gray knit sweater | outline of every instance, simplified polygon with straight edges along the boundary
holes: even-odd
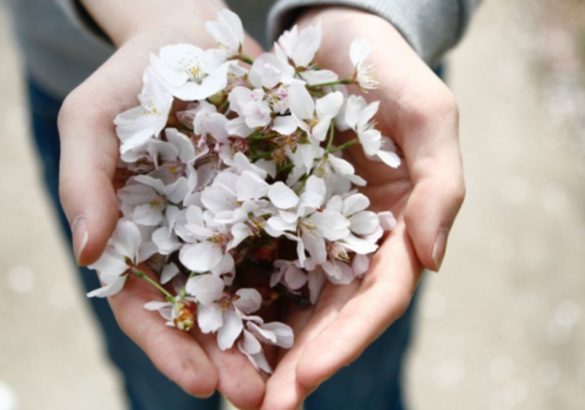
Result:
[[[97,68],[114,50],[110,44],[97,34],[88,17],[83,15],[74,0],[8,0],[14,20],[14,26],[30,76],[49,92],[58,97],[63,97]],[[317,5],[344,5],[369,11],[377,14],[393,23],[425,61],[430,64],[436,63],[461,37],[473,11],[480,0],[228,0],[228,5],[241,16],[248,32],[262,43],[266,44],[266,33],[271,41],[293,23],[296,15],[300,9]]]

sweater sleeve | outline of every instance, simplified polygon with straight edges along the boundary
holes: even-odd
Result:
[[[75,27],[91,38],[101,46],[109,49],[113,49],[113,43],[77,0],[56,0],[57,5],[61,8],[68,19]]]
[[[481,0],[278,0],[271,10],[268,22],[268,31],[271,38],[276,39],[281,32],[293,25],[300,10],[307,7],[325,5],[339,5],[357,8],[377,14],[390,22],[396,27],[424,61],[431,65],[440,61],[444,54],[460,40],[475,9]]]

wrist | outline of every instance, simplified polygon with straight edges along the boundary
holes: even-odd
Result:
[[[200,31],[205,31],[205,22],[214,19],[219,11],[226,7],[224,0],[174,0],[171,7],[168,2],[161,2],[157,0],[141,0],[140,8],[136,7],[136,2],[120,2],[116,0],[80,0],[80,2],[95,21],[118,48],[135,37],[141,37],[148,33],[156,33],[168,42],[175,41],[187,41],[191,39],[201,39]]]

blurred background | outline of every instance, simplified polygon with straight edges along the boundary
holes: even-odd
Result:
[[[462,44],[449,57],[449,80],[461,106],[461,137],[468,189],[467,199],[451,237],[450,250],[440,275],[427,274],[407,375],[408,399],[413,409],[427,410],[490,409],[568,410],[585,408],[585,115],[585,0],[485,0]],[[45,198],[28,137],[27,120],[18,61],[4,9],[0,8],[0,193],[0,410],[123,409],[117,375],[104,359],[104,352],[52,213]]]

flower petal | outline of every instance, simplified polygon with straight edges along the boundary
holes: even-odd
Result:
[[[245,329],[243,331],[243,336],[241,344],[241,349],[250,355],[254,355],[259,353],[262,351],[262,347],[260,343],[256,337],[252,333]]]
[[[380,227],[379,223],[379,219],[377,215],[373,212],[369,211],[361,211],[351,216],[349,219],[351,226],[350,228],[353,233],[360,235],[368,235],[374,233]]]
[[[242,312],[247,315],[248,315],[259,310],[262,304],[262,297],[260,293],[255,289],[251,288],[240,288],[236,293],[237,298],[233,301],[233,305]]]
[[[312,129],[312,137],[319,142],[323,142],[327,138],[330,125],[333,117],[327,116],[321,119]]]
[[[292,51],[291,57],[297,67],[308,67],[313,60],[318,49],[319,49],[321,42],[321,29],[320,25],[316,24],[304,28],[298,32],[298,39]]]
[[[181,250],[179,255],[179,259],[183,265],[193,272],[208,272],[220,263],[223,256],[223,252],[220,246],[211,242],[206,241],[197,244],[184,246]]]
[[[396,168],[400,167],[401,163],[401,160],[399,156],[394,152],[390,151],[385,151],[381,150],[377,152],[376,156],[384,163],[392,168]]]
[[[357,68],[361,64],[368,58],[372,51],[370,46],[365,39],[361,38],[357,38],[351,43],[350,50],[350,58],[353,65]]]
[[[270,331],[276,336],[276,340],[275,345],[284,348],[289,348],[293,346],[294,342],[294,335],[293,331],[291,327],[283,323],[279,322],[270,322],[262,325],[262,329]]]
[[[210,305],[221,297],[224,287],[224,283],[222,279],[217,276],[210,274],[195,276],[190,278],[187,282],[185,288],[186,292],[196,298],[198,302],[204,305]]]
[[[356,277],[360,277],[364,275],[368,270],[369,269],[370,259],[368,255],[362,255],[356,254],[352,262],[352,269]]]
[[[224,322],[223,316],[221,308],[218,304],[212,303],[214,304],[199,306],[198,309],[198,314],[197,319],[199,328],[205,334],[217,331],[219,329],[223,326]]]
[[[323,286],[325,282],[325,275],[319,270],[314,270],[309,272],[308,277],[308,285],[311,304],[315,305],[317,301]]]
[[[281,181],[278,181],[270,186],[268,190],[268,197],[273,204],[280,209],[289,209],[296,206],[299,202],[299,198],[295,192],[289,187]]]
[[[396,227],[397,223],[396,219],[391,211],[384,211],[378,213],[378,217],[380,222],[380,226],[381,226],[383,230],[388,231],[392,230]]]
[[[237,200],[242,202],[247,200],[260,198],[266,195],[269,185],[266,181],[257,175],[257,174],[250,171],[244,171],[238,180],[238,183],[236,188]]]
[[[358,212],[362,211],[366,209],[370,206],[370,201],[364,194],[358,193],[350,196],[346,198],[343,205],[343,209],[342,213],[346,216],[350,216]]]
[[[288,91],[289,93],[288,97],[290,112],[300,119],[305,120],[309,120],[313,118],[315,110],[315,102],[303,83],[301,82],[293,82],[290,86]]]
[[[88,267],[97,271],[102,275],[109,277],[115,277],[120,275],[124,273],[128,268],[127,264],[125,260],[125,256],[121,254],[116,250],[110,247],[109,246],[95,263]]]
[[[288,288],[292,290],[296,290],[301,288],[308,282],[308,278],[306,273],[300,269],[294,266],[289,266],[285,271],[284,280]]]
[[[310,219],[324,237],[331,241],[341,240],[350,234],[349,228],[350,223],[342,214],[325,210],[323,211],[317,212],[311,215]]]
[[[112,296],[120,292],[123,288],[126,281],[127,276],[126,275],[122,276],[118,276],[114,281],[108,283],[102,287],[94,290],[87,293],[87,297],[91,298],[92,297],[98,297],[103,298],[107,297]]]
[[[303,80],[307,82],[308,85],[316,85],[334,82],[339,79],[338,75],[334,72],[330,70],[320,69],[322,70],[309,70],[301,72],[300,74]]]
[[[343,285],[351,283],[355,278],[352,268],[344,262],[336,261],[332,262],[328,261],[324,263],[323,262],[322,266],[330,282],[336,285]]]
[[[180,272],[177,266],[173,263],[169,263],[164,267],[160,278],[160,282],[161,284],[165,284],[171,281]]]
[[[243,329],[243,324],[242,320],[238,314],[233,310],[229,309],[226,314],[224,320],[223,326],[219,329],[217,339],[219,348],[224,351],[232,347],[235,341],[239,336]]]
[[[291,135],[296,131],[298,127],[298,123],[296,119],[291,115],[285,116],[279,116],[274,119],[273,123],[271,128],[275,131],[282,135]]]
[[[127,220],[119,220],[111,239],[113,247],[124,256],[130,258],[135,262],[138,252],[138,250],[142,242],[142,237],[139,229],[134,222]]]
[[[340,91],[336,91],[325,96],[321,98],[316,101],[316,111],[318,118],[322,118],[329,117],[333,118],[337,116],[342,106],[344,101],[343,95]]]
[[[250,229],[248,225],[244,223],[238,223],[233,225],[230,231],[232,238],[226,246],[226,250],[230,250],[233,249],[239,245],[252,234]]]
[[[325,241],[320,235],[316,235],[311,232],[303,232],[301,239],[304,245],[304,246],[315,263],[320,264],[326,261],[327,257],[327,253]]]

